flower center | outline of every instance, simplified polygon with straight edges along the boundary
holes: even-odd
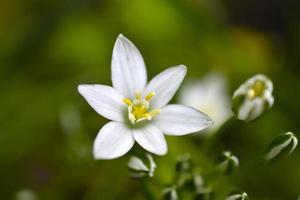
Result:
[[[145,98],[142,98],[142,96],[140,92],[136,92],[135,97],[136,98],[132,101],[128,98],[124,98],[123,101],[128,107],[128,117],[131,123],[134,124],[146,120],[150,120],[155,116],[160,113],[160,110],[158,109],[150,109],[150,102],[152,98],[155,94],[154,92],[149,92],[151,93],[147,94]]]
[[[263,96],[264,92],[264,91],[266,87],[265,83],[262,81],[259,80],[255,81],[255,82],[248,92],[248,96],[250,99],[254,99],[255,97],[259,97]]]

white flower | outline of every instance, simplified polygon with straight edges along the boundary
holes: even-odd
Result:
[[[29,189],[23,189],[21,190],[16,193],[15,199],[18,200],[36,200],[37,198],[36,193],[33,191]]]
[[[181,84],[186,74],[186,67],[182,65],[169,68],[156,76],[147,85],[147,77],[146,68],[142,56],[136,47],[128,39],[121,35],[119,35],[114,46],[112,58],[112,81],[113,87],[95,84],[93,85],[79,85],[78,89],[80,93],[95,110],[97,112],[104,117],[113,120],[103,126],[96,138],[94,144],[93,152],[96,159],[112,159],[117,158],[127,153],[132,147],[135,141],[146,150],[158,155],[164,155],[167,151],[167,145],[163,133],[170,135],[184,135],[200,131],[212,124],[212,122],[207,115],[187,106],[179,105],[167,105]]]
[[[212,73],[207,75],[203,79],[196,81],[189,81],[186,85],[185,83],[181,90],[179,98],[179,102],[185,105],[191,106],[195,108],[204,112],[210,116],[214,122],[214,125],[210,128],[211,132],[216,130],[225,122],[232,116],[230,98],[227,89],[227,83],[225,78],[222,74],[218,73]]]
[[[238,119],[248,122],[258,118],[267,110],[271,108],[274,102],[274,98],[272,94],[273,90],[273,83],[269,78],[261,74],[259,74],[254,76],[249,79],[244,83],[234,92],[233,97],[233,104],[232,108]]]

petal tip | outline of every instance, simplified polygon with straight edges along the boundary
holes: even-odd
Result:
[[[117,38],[116,40],[116,44],[119,43],[127,42],[129,40],[121,33],[120,33]]]
[[[84,86],[86,85],[83,84],[81,84],[77,86],[77,90],[81,95],[84,89]]]
[[[119,39],[120,38],[125,38],[125,36],[121,33],[120,32],[117,38]]]
[[[182,71],[184,73],[188,72],[187,71],[187,67],[184,65],[182,64],[177,66],[178,70]]]
[[[110,155],[111,156],[107,155],[103,155],[103,154],[99,152],[94,148],[93,153],[93,158],[96,160],[110,160],[118,158],[122,156],[123,155],[118,156]]]
[[[165,149],[164,149],[159,152],[154,152],[156,153],[152,152],[153,153],[159,156],[163,156],[167,154],[168,150],[167,148]]]
[[[184,70],[187,70],[187,67],[185,65],[182,64],[178,66]]]
[[[87,92],[88,88],[89,90],[91,86],[94,86],[91,84],[81,84],[77,86],[77,89],[80,94],[83,95]]]

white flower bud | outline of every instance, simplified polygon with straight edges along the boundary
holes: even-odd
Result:
[[[196,197],[195,195],[195,200],[207,200],[214,199],[214,193],[211,188],[202,188],[204,189],[200,192],[197,192]]]
[[[221,172],[225,174],[229,174],[233,172],[237,167],[238,169],[239,163],[239,159],[235,156],[229,151],[224,151],[219,158],[219,162],[218,167]]]
[[[232,107],[233,111],[238,119],[244,121],[248,122],[258,118],[266,111],[271,108],[274,102],[274,98],[272,94],[273,90],[273,83],[269,78],[264,75],[258,74],[260,75],[256,75],[249,79],[244,83],[234,92],[233,97],[233,103]]]
[[[248,200],[249,198],[247,194],[248,193],[242,192],[233,192],[231,193],[227,196],[225,200]]]
[[[146,163],[140,158],[136,156],[132,156],[128,162],[127,166],[132,172],[132,177],[136,178],[140,178],[145,176],[147,175],[151,177],[154,175],[154,170],[155,172],[156,165],[154,161],[152,156],[150,154],[146,154],[146,158],[148,159],[148,164],[144,164]]]
[[[177,193],[175,189],[176,188],[170,187],[165,189],[164,189],[163,193],[164,195],[163,199],[166,200],[178,200],[179,198]]]
[[[278,136],[270,143],[266,156],[267,161],[270,161],[283,156],[287,156],[293,152],[297,146],[298,142],[298,140],[296,136],[291,132],[286,132],[288,133],[284,133]]]
[[[182,154],[184,155],[180,155],[177,160],[176,164],[176,168],[177,172],[182,173],[188,173],[192,171],[194,166],[193,165],[191,158],[189,154]]]
[[[196,174],[196,172],[193,177],[193,185],[194,183],[195,191],[198,193],[202,193],[203,191],[204,189],[205,191],[204,185],[204,181],[201,175],[200,174]]]

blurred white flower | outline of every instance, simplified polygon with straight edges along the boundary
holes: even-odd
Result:
[[[80,114],[77,108],[78,107],[72,106],[74,105],[70,105],[63,108],[60,114],[60,121],[63,131],[67,134],[71,134],[75,133],[79,131],[81,127],[81,119]]]
[[[271,108],[274,102],[274,98],[272,94],[273,90],[273,83],[269,78],[264,75],[258,74],[249,79],[244,83],[234,92],[233,99],[233,104],[232,108],[238,119],[248,122],[258,118],[267,110]]]
[[[112,58],[112,81],[113,87],[95,84],[91,85],[84,84],[78,86],[78,91],[97,112],[104,117],[113,120],[100,129],[94,143],[94,157],[97,159],[112,159],[120,157],[129,151],[133,146],[135,141],[141,146],[148,151],[158,155],[164,155],[167,151],[167,145],[163,133],[171,135],[183,135],[200,131],[213,123],[207,115],[190,107],[179,105],[167,105],[172,98],[184,79],[187,70],[185,66],[181,65],[169,68],[156,76],[147,85],[147,77],[146,68],[142,57],[138,49],[126,38],[122,35],[119,35],[114,46]]]
[[[28,189],[23,189],[21,190],[16,193],[15,200],[35,200],[37,199],[36,195],[32,190]]]
[[[222,74],[218,73],[213,73],[206,75],[203,79],[196,81],[190,81],[185,84],[182,89],[179,98],[179,103],[190,106],[202,111],[212,118],[214,125],[210,127],[211,132],[216,130],[225,122],[232,116],[231,107],[230,97],[227,90],[227,83],[225,78]]]

